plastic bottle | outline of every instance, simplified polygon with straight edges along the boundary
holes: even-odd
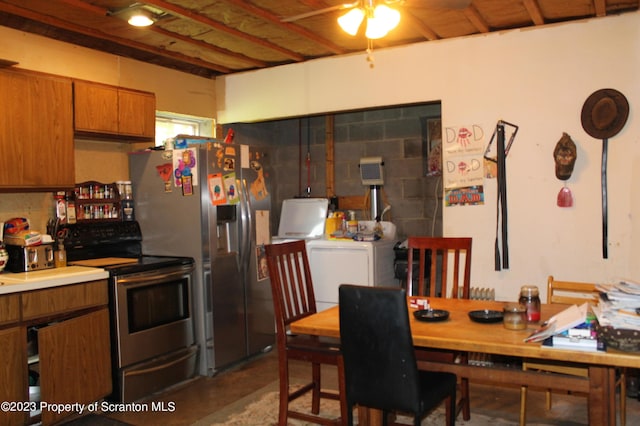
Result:
[[[57,268],[62,267],[66,267],[67,265],[67,256],[66,251],[62,242],[58,242],[58,250],[56,251],[55,258],[55,267]]]

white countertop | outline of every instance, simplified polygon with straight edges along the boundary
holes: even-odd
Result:
[[[0,273],[0,294],[5,294],[17,292],[35,290],[90,281],[108,278],[109,273],[103,269],[99,268],[80,266],[68,266],[68,267],[48,269],[38,271],[19,273],[4,272]]]

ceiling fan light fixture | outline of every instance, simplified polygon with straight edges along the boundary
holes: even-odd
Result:
[[[397,27],[400,21],[401,16],[399,11],[382,4],[375,7],[373,15],[374,15],[374,19],[381,20],[387,28],[387,33]]]
[[[128,23],[133,26],[140,27],[146,27],[152,25],[155,21],[150,14],[143,10],[138,10],[131,15],[128,20]]]
[[[378,39],[385,36],[400,23],[400,13],[396,10],[383,5],[378,5],[373,11],[372,16],[367,19],[366,37],[370,39]]]
[[[343,30],[347,33],[352,36],[356,35],[365,15],[364,11],[360,8],[354,8],[337,19],[338,23]]]

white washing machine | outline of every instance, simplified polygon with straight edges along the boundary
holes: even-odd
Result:
[[[317,310],[320,311],[338,304],[338,288],[342,283],[371,286],[400,286],[400,282],[395,279],[394,262],[395,226],[389,222],[381,222],[385,236],[390,237],[370,242],[324,239],[325,220],[328,208],[328,199],[301,198],[284,200],[278,232],[278,236],[272,238],[273,243],[285,242],[294,239],[305,239],[315,294]],[[375,222],[360,222],[368,231],[372,230]]]
[[[400,283],[394,276],[394,239],[382,239],[377,241],[369,242],[329,240],[313,240],[307,241],[307,249],[315,294],[317,310],[321,311],[338,304],[338,289],[341,284],[351,284],[371,286],[382,286],[399,287]]]

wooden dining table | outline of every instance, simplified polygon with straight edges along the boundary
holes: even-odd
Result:
[[[427,361],[418,361],[420,369],[452,372],[471,381],[509,385],[524,385],[537,388],[587,393],[589,424],[600,425],[615,425],[615,393],[609,394],[610,384],[615,383],[615,367],[640,368],[640,355],[609,349],[605,352],[561,349],[544,346],[539,342],[524,342],[525,338],[538,328],[540,324],[531,324],[524,330],[507,330],[502,323],[477,323],[469,318],[468,312],[485,309],[502,311],[506,302],[459,299],[429,298],[431,309],[447,310],[450,318],[440,322],[425,322],[416,320],[413,314],[414,308],[409,308],[410,322],[414,345],[423,348],[441,349],[535,360],[555,360],[574,363],[583,367],[588,367],[588,377],[582,377],[527,371],[510,366],[480,364],[458,364]],[[340,337],[338,305],[290,324],[292,333],[336,337]],[[568,306],[560,304],[542,304],[541,309],[541,323]],[[379,412],[363,413],[372,423],[377,424]]]

